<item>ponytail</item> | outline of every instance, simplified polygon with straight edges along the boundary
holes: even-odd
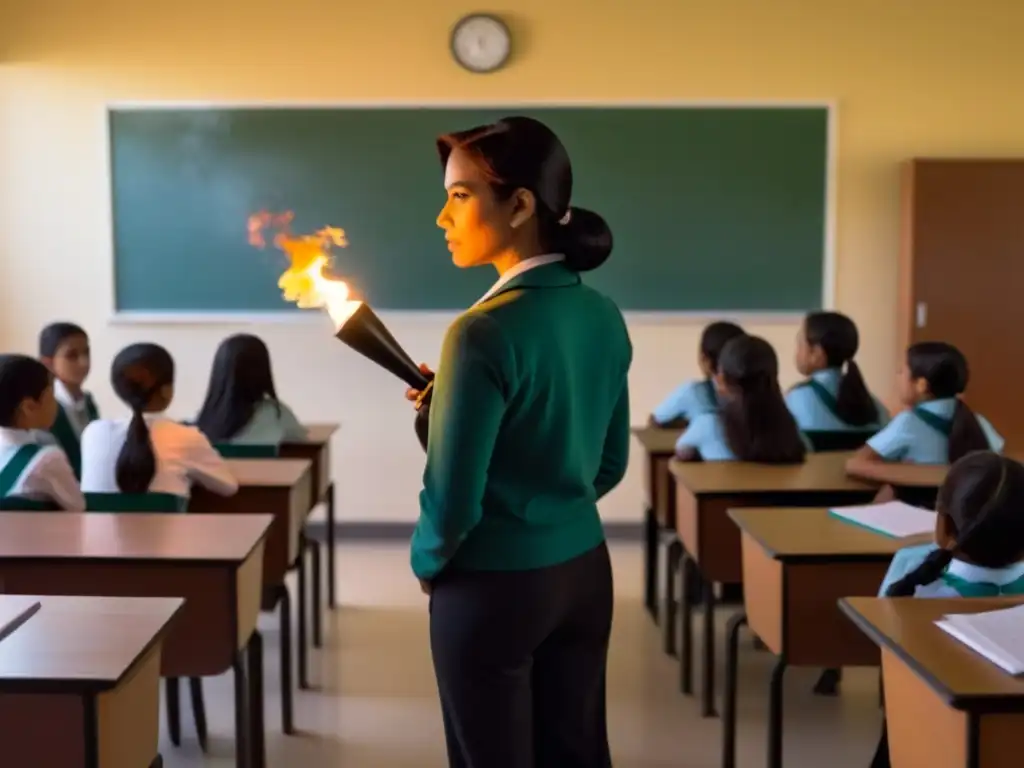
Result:
[[[978,451],[986,451],[990,449],[989,440],[974,412],[959,396],[956,400],[948,443],[948,460],[950,465],[970,453]]]
[[[839,384],[836,399],[836,408],[837,414],[842,421],[851,426],[862,427],[879,422],[879,415],[877,407],[868,389],[858,366],[854,360],[850,359],[846,364],[846,368]]]
[[[567,222],[564,218],[548,228],[553,236],[552,249],[565,254],[565,265],[577,272],[590,271],[602,265],[610,255],[613,247],[613,236],[605,220],[598,214],[583,208],[570,207],[566,214]]]
[[[121,492],[139,494],[148,492],[151,483],[156,473],[156,459],[149,430],[140,408],[133,407],[133,411],[123,445],[116,461],[115,474],[117,486]]]
[[[938,580],[949,565],[953,557],[953,549],[940,548],[930,553],[927,557],[919,566],[899,580],[890,585],[886,592],[886,597],[911,597],[915,594],[917,587],[926,585]]]
[[[132,416],[115,467],[115,478],[119,490],[124,493],[147,493],[157,471],[157,461],[149,428],[142,413],[152,407],[154,398],[165,388],[174,385],[174,363],[169,353],[159,345],[139,342],[124,349],[113,360],[111,375],[111,383],[117,396],[131,408]],[[158,406],[163,409],[169,402],[168,398]]]

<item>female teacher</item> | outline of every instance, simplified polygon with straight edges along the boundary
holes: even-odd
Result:
[[[458,268],[493,265],[500,277],[491,289],[447,330],[434,386],[420,516],[412,541],[412,569],[430,595],[431,648],[443,712],[450,765],[460,768],[605,768],[611,764],[606,725],[605,676],[613,603],[612,573],[596,504],[625,474],[629,441],[628,371],[633,351],[621,313],[610,299],[582,283],[579,273],[601,266],[612,250],[611,232],[598,214],[570,206],[573,173],[566,150],[551,129],[533,119],[514,117],[439,139],[447,200],[437,220]]]

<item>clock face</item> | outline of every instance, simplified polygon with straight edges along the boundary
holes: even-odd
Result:
[[[479,14],[465,17],[458,22],[452,32],[451,45],[452,53],[459,64],[471,71],[480,73],[496,71],[508,60],[511,48],[511,36],[508,28],[502,20],[493,16]]]

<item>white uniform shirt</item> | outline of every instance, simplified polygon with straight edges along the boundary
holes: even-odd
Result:
[[[65,413],[76,434],[79,438],[90,420],[85,392],[80,399],[76,399],[59,379],[55,378],[53,384],[55,398]]]
[[[7,494],[42,501],[52,501],[65,510],[78,512],[85,511],[85,501],[72,467],[62,449],[54,445],[44,445],[33,458]],[[5,467],[22,445],[40,443],[35,433],[24,430],[0,428],[0,468]]]
[[[146,418],[156,459],[156,473],[148,491],[188,497],[193,481],[219,495],[232,495],[239,488],[225,461],[198,429],[168,419],[158,414],[146,414]],[[101,419],[89,424],[82,435],[82,490],[86,493],[119,493],[116,481],[116,462],[126,437],[130,419],[111,420]]]

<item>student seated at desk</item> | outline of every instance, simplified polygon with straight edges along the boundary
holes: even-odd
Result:
[[[275,445],[288,440],[303,440],[306,436],[306,430],[300,423],[290,408],[278,399],[274,384],[269,352],[264,342],[254,335],[239,334],[227,338],[220,345],[215,356],[207,393],[196,423],[199,429],[214,443],[227,443]]]
[[[676,443],[676,456],[683,461],[728,461],[735,460],[779,464],[796,464],[804,461],[808,446],[786,406],[778,382],[778,359],[771,345],[760,337],[744,336],[735,338],[726,344],[720,355],[714,380],[720,404],[717,412],[701,414],[694,418]]]
[[[989,451],[979,451],[963,457],[952,466],[937,496],[936,544],[906,548],[897,552],[883,581],[879,596],[936,598],[1018,596],[1024,594],[1024,465]],[[871,768],[885,768],[889,766],[887,733],[885,729]]]
[[[713,412],[718,408],[718,402],[713,377],[717,373],[719,356],[724,346],[733,338],[744,335],[743,329],[731,322],[716,322],[707,326],[702,334],[698,356],[698,365],[705,378],[686,382],[673,391],[651,414],[650,423],[654,426],[668,427],[681,426],[703,413]]]
[[[81,435],[87,425],[99,417],[99,411],[91,395],[82,388],[91,368],[89,340],[87,334],[80,326],[66,322],[56,322],[45,327],[40,333],[38,350],[40,359],[52,373],[54,378],[54,393],[59,407],[53,424],[49,431],[63,449],[76,473],[80,475],[80,443]]]
[[[132,410],[131,419],[101,419],[92,423],[83,431],[82,442],[83,467],[81,488],[87,493],[161,493],[188,498],[193,481],[219,495],[232,495],[239,488],[225,461],[198,429],[181,424],[162,415],[174,397],[174,363],[169,353],[157,344],[141,343],[124,348],[113,360],[111,378],[114,391]]]
[[[888,420],[887,410],[869,391],[854,358],[859,348],[859,333],[851,318],[836,312],[815,312],[807,315],[798,334],[795,367],[808,380],[790,389],[786,396],[786,403],[802,431],[857,431],[876,430]]]
[[[51,373],[41,362],[23,355],[1,355],[0,360],[0,497],[24,500],[34,508],[36,504],[71,511],[85,511],[85,501],[72,468],[64,451],[56,445],[43,445],[38,442],[40,434],[50,429],[58,412]]]
[[[926,342],[912,345],[908,350],[905,365],[899,375],[900,396],[907,409],[896,415],[889,424],[869,440],[850,461],[850,470],[861,476],[869,477],[880,462],[904,462],[924,464],[951,464],[972,451],[985,450],[1002,451],[1004,440],[984,417],[975,414],[960,397],[966,388],[969,377],[967,361],[959,350],[951,345],[939,342]]]

